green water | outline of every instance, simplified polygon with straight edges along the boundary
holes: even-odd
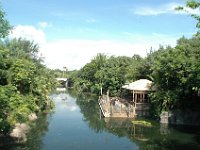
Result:
[[[185,150],[196,150],[200,149],[200,131],[199,127],[193,127],[183,126],[171,127],[153,122],[152,121],[153,127],[146,127],[138,125],[133,125],[129,119],[106,119],[102,117],[99,108],[97,101],[97,97],[82,96],[78,96],[74,93],[69,91],[70,92],[52,94],[52,97],[56,105],[56,109],[53,113],[46,115],[41,115],[37,121],[32,124],[32,129],[28,136],[28,141],[24,144],[18,145],[10,143],[0,145],[0,149],[23,150],[178,150],[176,149]]]

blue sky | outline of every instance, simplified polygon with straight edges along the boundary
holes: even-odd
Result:
[[[185,4],[185,0],[118,0],[57,0],[1,0],[2,7],[7,14],[7,18],[14,27],[15,27],[10,37],[23,37],[31,40],[35,40],[40,46],[40,51],[45,60],[46,65],[51,68],[62,68],[64,65],[70,69],[78,69],[83,66],[93,58],[97,53],[101,52],[110,55],[122,55],[131,56],[134,54],[145,56],[150,48],[151,47],[156,50],[160,44],[165,45],[175,45],[177,39],[182,36],[191,37],[197,30],[195,27],[196,21],[188,15],[182,12],[178,12],[173,9],[177,6]],[[199,13],[198,9],[195,13]]]

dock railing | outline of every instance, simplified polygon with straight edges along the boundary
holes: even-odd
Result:
[[[102,112],[105,118],[106,117],[117,117],[121,118],[119,117],[126,118],[133,118],[135,115],[135,108],[132,104],[125,100],[118,97],[110,97],[103,95],[105,96],[99,97],[99,105]]]

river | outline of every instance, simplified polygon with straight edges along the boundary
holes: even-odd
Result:
[[[37,121],[32,124],[32,128],[28,135],[28,139],[26,143],[17,145],[15,144],[8,144],[2,145],[1,149],[12,150],[175,150],[179,149],[184,150],[196,150],[200,149],[200,132],[199,127],[179,126],[172,126],[162,125],[152,121],[153,127],[146,127],[137,125],[133,125],[129,119],[106,119],[102,117],[99,108],[97,101],[97,97],[93,96],[77,96],[75,92],[71,91],[66,91],[68,92],[55,93],[51,95],[55,103],[55,111],[49,114],[41,115]]]

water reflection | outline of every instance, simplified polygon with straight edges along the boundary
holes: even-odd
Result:
[[[48,126],[49,124],[47,118],[48,120],[48,116],[52,115],[51,114],[47,115],[48,114],[40,114],[39,117],[36,122],[30,124],[31,128],[31,129],[27,137],[27,142],[23,144],[18,144],[13,141],[10,139],[4,138],[4,143],[1,144],[0,147],[1,150],[31,150],[41,150],[43,146],[42,139],[42,138],[48,130]]]
[[[72,112],[78,109],[78,107],[74,101],[68,101],[67,99],[67,95],[69,94],[64,93],[60,93],[58,94],[54,94],[51,96],[58,105],[56,105],[56,109],[58,110],[63,109],[65,109]]]
[[[135,144],[131,142],[125,137],[121,139],[111,133],[106,132],[105,128],[106,122],[102,119],[100,119],[100,113],[98,112],[99,108],[97,102],[96,96],[76,95],[75,91],[69,91],[69,93],[61,93],[52,95],[53,98],[56,104],[56,109],[49,126],[49,131],[43,139],[44,143],[44,149],[52,150],[57,149],[61,150],[68,149],[82,150],[83,149],[91,150],[114,149],[118,150],[119,149],[123,150],[124,149],[136,150],[139,148]]]
[[[200,128],[196,126],[195,132],[190,132],[195,127],[183,126],[169,126],[166,124],[160,124],[152,121],[154,127],[146,127],[132,124],[130,119],[126,119],[106,118],[102,118],[97,101],[97,97],[81,97],[81,96],[77,98],[77,105],[81,108],[81,112],[84,116],[84,121],[88,122],[88,126],[96,132],[108,132],[119,137],[119,138],[123,137],[127,137],[131,141],[138,145],[141,150],[161,150],[159,149],[168,150],[175,150],[179,149],[184,150],[196,150],[200,149]]]
[[[43,144],[42,139],[44,135],[45,137],[46,132],[48,132],[48,125],[49,127],[48,117],[51,117],[51,114],[47,115],[48,114],[42,114],[39,119],[35,122],[36,123],[31,126],[33,126],[32,129],[28,135],[28,140],[26,144],[22,146],[22,149],[27,150],[31,149],[30,148],[34,150],[41,150],[43,146]]]
[[[23,145],[4,144],[4,146],[0,145],[0,149],[22,150],[56,150],[54,149],[63,150],[70,149],[80,150],[84,149],[91,150],[113,149],[118,150],[122,149],[131,150],[173,150],[177,149],[186,150],[196,150],[200,149],[200,128],[182,127],[178,126],[174,127],[156,123],[152,121],[153,127],[147,127],[133,124],[131,119],[113,118],[103,118],[98,105],[97,96],[81,95],[72,90],[70,90],[63,92],[57,92],[51,95],[54,100],[56,105],[55,113],[47,115],[42,114],[36,122],[32,124],[32,129],[29,134],[27,143]]]

